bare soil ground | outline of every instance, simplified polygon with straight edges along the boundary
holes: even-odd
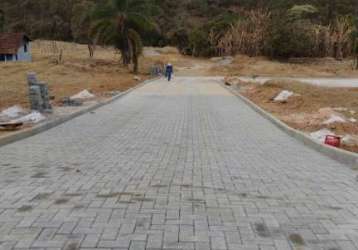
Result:
[[[57,49],[63,49],[63,62],[59,63],[55,62],[58,54],[55,51],[51,42],[45,41],[36,41],[32,45],[33,62],[18,62],[4,63],[0,64],[0,110],[13,105],[20,105],[24,107],[28,107],[28,89],[26,81],[27,72],[36,72],[38,76],[39,80],[49,83],[50,94],[55,97],[55,102],[58,103],[62,98],[71,96],[85,89],[89,90],[98,96],[102,96],[111,91],[123,91],[137,84],[137,81],[133,79],[134,76],[127,67],[123,67],[120,63],[118,54],[111,48],[97,48],[94,59],[89,59],[87,46],[78,44],[57,42]],[[147,73],[148,69],[142,68],[140,76],[143,79],[148,77]]]
[[[239,88],[240,93],[247,97],[266,110],[271,113],[290,126],[296,129],[309,133],[317,131],[325,128],[330,130],[336,134],[343,137],[347,135],[353,136],[353,141],[349,145],[345,143],[342,147],[350,151],[358,152],[358,123],[349,121],[354,119],[358,120],[358,88],[328,88],[309,85],[300,82],[286,81],[270,81],[262,85],[252,82],[246,82],[240,81],[234,78],[227,78],[227,81],[232,83],[234,86]],[[294,95],[288,98],[287,101],[281,102],[274,101],[274,98],[284,90],[292,91]],[[324,124],[332,115],[343,117],[347,120],[345,123],[337,122],[329,124]]]
[[[279,77],[345,77],[358,77],[358,71],[352,70],[353,60],[349,59],[338,61],[332,58],[321,58],[317,59],[307,58],[303,58],[291,60],[284,62],[270,60],[264,57],[251,57],[243,55],[238,55],[234,57],[220,57],[208,59],[204,58],[196,58],[189,56],[184,56],[178,53],[177,49],[170,47],[164,48],[146,48],[145,55],[145,62],[159,62],[166,63],[171,62],[175,67],[177,74],[187,76],[233,76],[256,76]]]
[[[275,61],[270,60],[264,57],[250,57],[243,55],[234,56],[232,63],[224,66],[218,65],[213,66],[211,70],[211,74],[217,74],[222,75],[223,72],[227,75],[256,76],[265,76],[288,77],[358,77],[358,71],[352,70],[353,60],[349,59],[338,61],[332,58],[320,58],[316,59],[306,58],[290,60],[285,62]]]
[[[154,64],[162,64],[163,66],[168,63],[172,63],[174,66],[174,74],[182,76],[200,76],[211,75],[211,68],[215,66],[216,64],[210,60],[202,58],[197,58],[189,56],[185,56],[179,53],[177,49],[173,47],[167,47],[161,48],[147,47],[144,51],[144,60],[142,60],[144,68]],[[222,72],[220,75],[224,75]]]
[[[71,43],[47,41],[35,41],[32,48],[33,62],[29,63],[0,63],[0,110],[15,105],[20,105],[24,108],[28,107],[28,89],[26,81],[26,74],[31,71],[37,73],[39,79],[49,84],[50,93],[54,98],[54,104],[58,106],[62,98],[71,96],[85,89],[93,93],[99,98],[106,98],[113,92],[126,90],[138,84],[129,68],[121,66],[120,55],[112,48],[97,48],[93,59],[89,59],[87,46]],[[357,137],[357,145],[344,146],[351,151],[358,152],[358,129],[356,123],[335,123],[327,125],[322,125],[322,121],[335,114],[358,120],[358,89],[338,88],[324,88],[296,82],[285,82],[279,81],[262,85],[241,82],[238,84],[243,94],[293,127],[306,132],[311,132],[326,127],[340,135],[348,134]],[[358,77],[358,71],[352,71],[352,60],[336,61],[330,58],[318,59],[301,59],[288,62],[271,61],[263,57],[251,57],[240,55],[235,57],[204,59],[180,55],[176,48],[168,47],[162,48],[145,48],[143,56],[140,61],[140,72],[139,77],[144,80],[149,77],[150,68],[154,65],[164,65],[170,61],[175,67],[175,75],[196,76],[262,76],[295,77]],[[297,94],[284,103],[276,103],[271,100],[282,90],[290,90]],[[59,50],[62,50],[62,62],[58,63]]]
[[[97,47],[94,58],[90,60],[87,46],[73,43],[46,41],[34,41],[32,45],[33,62],[13,62],[0,64],[0,110],[13,105],[20,105],[25,108],[29,106],[28,99],[28,89],[26,81],[26,76],[28,72],[36,72],[40,80],[49,83],[50,94],[55,97],[55,104],[59,103],[63,97],[68,97],[86,89],[98,96],[106,96],[108,92],[117,91],[124,91],[136,85],[138,81],[134,80],[134,76],[129,68],[123,66],[120,62],[120,56],[117,51],[112,48],[107,48]],[[188,75],[206,75],[213,64],[209,61],[204,59],[197,59],[179,54],[176,48],[168,47],[163,48],[146,48],[144,55],[140,61],[140,72],[139,77],[144,80],[149,77],[150,67],[154,64],[165,64],[169,62],[175,65],[175,74]],[[61,64],[57,62],[60,49],[63,51]]]
[[[104,95],[112,91],[123,91],[137,84],[128,68],[121,65],[120,56],[113,48],[97,48],[94,59],[89,59],[87,46],[73,43],[56,42],[54,47],[54,41],[35,41],[32,48],[33,62],[29,63],[21,63],[17,62],[0,64],[0,109],[17,104],[27,107],[28,103],[26,77],[27,72],[32,71],[37,73],[39,78],[49,84],[51,94],[57,103],[64,97],[70,96],[82,90],[87,89],[98,96]],[[149,68],[154,64],[164,64],[170,62],[175,66],[175,75],[205,75],[210,76],[217,75],[221,76],[230,75],[264,76],[315,77],[339,76],[350,77],[358,76],[358,72],[351,69],[351,60],[339,62],[332,59],[303,59],[295,63],[287,63],[272,61],[262,57],[251,57],[240,55],[233,58],[228,63],[223,59],[209,60],[180,55],[176,49],[169,46],[164,48],[146,48],[141,61],[141,71],[140,78],[148,78]],[[63,63],[55,63],[59,50],[63,51]]]

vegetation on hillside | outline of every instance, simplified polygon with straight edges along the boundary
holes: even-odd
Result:
[[[142,52],[142,39],[139,31],[155,31],[154,21],[152,21],[151,17],[153,13],[154,5],[150,0],[108,0],[104,4],[100,2],[95,5],[91,14],[92,16],[92,25],[90,25],[90,34],[104,44],[111,44],[121,52],[123,65],[127,65],[133,62],[134,68],[134,72],[138,73],[138,58]]]
[[[165,0],[60,0],[53,1],[43,0],[2,0],[0,4],[0,26],[6,31],[26,31],[32,38],[53,39],[92,44],[98,43],[115,45],[121,52],[123,63],[135,63],[140,52],[141,44],[157,46],[174,45],[178,47],[182,53],[197,56],[208,56],[229,55],[240,53],[252,56],[263,55],[279,58],[298,57],[322,57],[331,56],[339,60],[357,53],[356,44],[358,25],[358,1],[354,0],[241,0],[185,0],[181,1]]]

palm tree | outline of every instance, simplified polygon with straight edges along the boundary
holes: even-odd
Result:
[[[155,25],[151,17],[156,9],[156,7],[151,0],[104,0],[97,4],[93,14],[93,19],[95,20],[92,26],[93,34],[96,34],[102,43],[109,44],[113,44],[121,52],[123,64],[127,65],[133,63],[134,67],[133,72],[138,73],[138,58],[142,52],[142,40],[139,31],[147,31],[155,29]]]

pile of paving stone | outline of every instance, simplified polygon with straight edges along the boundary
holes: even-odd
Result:
[[[46,112],[51,113],[52,111],[52,107],[50,103],[50,98],[49,94],[48,85],[44,82],[39,82],[37,78],[36,73],[30,72],[27,76],[27,80],[29,87],[29,97],[31,109],[34,110],[41,112]]]

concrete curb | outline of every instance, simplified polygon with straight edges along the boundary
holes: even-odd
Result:
[[[314,140],[310,137],[304,133],[298,130],[294,129],[290,127],[268,112],[263,109],[253,102],[239,93],[239,91],[227,86],[224,84],[222,84],[225,88],[244,102],[255,111],[271,122],[277,127],[292,137],[298,140],[309,147],[327,156],[332,159],[349,166],[353,169],[358,169],[358,154],[350,152],[337,148],[325,145],[318,142]]]
[[[31,128],[26,130],[20,131],[14,134],[0,138],[0,147],[16,142],[43,132],[60,125],[75,118],[92,111],[111,103],[117,100],[135,90],[145,85],[158,79],[159,78],[150,79],[143,82],[130,89],[115,96],[108,100],[100,102],[91,106],[85,108],[77,112],[73,113],[69,115],[54,119],[47,122],[41,123]]]

